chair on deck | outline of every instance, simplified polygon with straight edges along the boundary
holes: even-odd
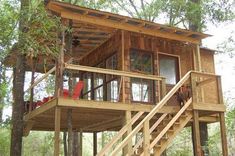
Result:
[[[83,81],[79,81],[75,86],[73,91],[72,98],[74,99],[78,99],[80,96],[81,92],[84,87],[84,82]],[[67,89],[63,89],[63,97],[67,98],[68,96],[69,98],[69,90]]]
[[[72,96],[73,99],[79,99],[79,98],[81,94],[81,92],[84,87],[84,83],[83,81],[79,81],[79,83],[78,81],[74,88]],[[40,106],[52,99],[55,97],[44,97],[42,101],[38,101],[37,104],[37,106]],[[69,90],[67,89],[63,89],[63,96],[64,98],[68,98],[69,96]]]

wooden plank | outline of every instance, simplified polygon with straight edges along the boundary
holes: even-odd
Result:
[[[44,104],[38,108],[37,108],[24,116],[24,120],[27,121],[47,111],[55,107],[57,103],[57,99],[54,99]]]
[[[164,119],[167,115],[167,113],[164,114],[154,123],[150,129],[150,135],[157,127]],[[137,150],[139,146],[140,147],[142,145],[143,139],[142,137],[136,144],[133,148],[132,153],[133,155],[134,153],[133,152]]]
[[[121,76],[131,77],[135,78],[139,78],[153,80],[160,80],[158,81],[162,80],[162,77],[154,75],[141,74],[133,72],[124,71],[116,70],[106,69],[93,67],[87,66],[78,65],[70,64],[65,63],[65,67],[66,69],[77,70],[91,72],[96,73],[107,74]]]
[[[200,39],[191,38],[191,37],[182,36],[173,33],[169,33],[163,32],[159,30],[154,30],[148,29],[141,27],[130,25],[126,23],[122,23],[109,20],[108,19],[96,18],[85,15],[83,15],[69,11],[62,11],[61,13],[61,17],[75,20],[92,24],[94,24],[102,26],[114,28],[134,32],[140,33],[157,37],[161,37],[171,39],[173,40],[184,41],[192,43],[199,44],[200,43]]]
[[[85,108],[104,109],[110,110],[129,111],[140,111],[149,112],[153,109],[155,105],[150,105],[135,103],[127,104],[126,102],[125,104],[120,102],[114,102],[102,101],[102,102],[90,100],[80,100],[66,99],[61,97],[59,98],[58,99],[58,105],[64,107],[70,107]],[[170,113],[177,112],[179,107],[177,106],[164,106],[158,110],[158,113]]]
[[[122,71],[125,71],[125,36],[124,36],[125,34],[123,29],[121,32],[121,45],[122,43],[121,52],[121,57],[122,67],[121,65]],[[122,76],[121,79],[122,81],[119,82],[122,84],[119,84],[123,86],[121,87],[122,89],[122,102],[125,103],[125,77]]]
[[[180,110],[172,119],[167,125],[160,133],[151,143],[150,145],[150,149],[152,149],[157,143],[165,134],[176,121],[189,106],[192,102],[192,98],[188,100],[185,104]]]
[[[197,93],[196,78],[194,74],[195,73],[191,73],[191,81],[190,79],[191,83],[191,87],[192,97],[193,103],[198,103]]]
[[[220,130],[221,134],[222,148],[223,156],[228,156],[228,149],[227,144],[226,131],[225,120],[224,113],[219,113],[220,123]]]
[[[200,152],[202,151],[200,142],[200,138],[199,123],[199,115],[197,110],[193,110],[193,133],[194,147],[195,155],[197,156],[201,156],[202,153]]]
[[[134,135],[138,133],[141,128],[142,128],[144,123],[146,120],[150,120],[166,103],[175,93],[189,78],[191,74],[191,71],[185,74],[185,75],[171,90],[152,110],[143,120],[139,123],[127,137],[118,145],[110,155],[116,155],[128,142]]]
[[[143,129],[143,150],[144,156],[150,156],[150,131],[149,120],[148,120],[144,122]]]
[[[220,104],[224,104],[223,99],[223,95],[221,81],[221,77],[219,76],[218,75],[216,80],[217,82],[217,86],[218,100],[219,105]]]
[[[118,118],[113,118],[108,120],[96,123],[83,128],[84,130],[91,129],[103,126],[103,125],[117,121],[122,119],[122,117],[116,117]]]
[[[161,145],[161,149],[158,151],[157,152],[155,156],[160,156],[165,150],[169,145],[170,144],[171,144],[173,140],[186,125],[190,120],[192,118],[192,114],[191,113],[186,115],[188,116],[182,121],[181,121],[176,130],[174,130],[174,133],[169,137],[171,138],[168,138],[166,142],[165,141],[163,145]]]
[[[119,140],[128,129],[129,126],[134,124],[143,114],[145,112],[138,112],[131,120],[128,124],[127,124],[113,137],[109,143],[105,145],[101,151],[96,155],[98,156],[104,156],[107,151]]]
[[[193,109],[198,110],[210,111],[221,112],[225,112],[226,110],[226,109],[225,105],[216,104],[204,103],[193,103]]]
[[[166,91],[166,78],[163,78],[161,82],[161,99],[165,96],[167,92]]]
[[[60,115],[61,111],[59,107],[56,107],[55,110],[55,125],[54,140],[54,156],[59,156],[60,152],[60,121],[61,117]]]
[[[64,3],[56,1],[52,1],[48,4],[52,4],[47,8],[52,9],[58,9],[57,12],[60,13],[63,11],[70,11],[67,9],[68,10],[63,9],[64,7],[69,8],[71,8],[71,10],[75,10],[82,11],[85,13],[80,13],[84,15],[91,14],[95,14],[103,16],[101,17],[99,16],[98,18],[103,18],[103,19],[111,17],[113,17],[120,20],[117,21],[121,23],[132,22],[137,22],[136,27],[145,26],[153,26],[150,28],[158,29],[162,28],[166,30],[167,31],[173,32],[175,33],[176,31],[183,32],[184,35],[186,36],[194,34],[199,36],[200,38],[204,38],[209,36],[211,35],[201,33],[199,32],[193,32],[188,30],[182,29],[175,27],[170,27],[165,25],[152,22],[144,20],[132,18],[127,16],[124,16],[108,12],[101,11],[82,7],[76,5],[72,5],[68,3]],[[57,8],[55,7],[59,7],[60,8]]]
[[[25,93],[32,89],[34,87],[43,80],[47,77],[49,76],[49,74],[53,73],[56,69],[56,67],[54,67],[51,69],[41,77],[34,82],[29,88],[24,91]]]
[[[197,87],[201,87],[207,84],[215,81],[217,79],[213,78],[208,78],[208,79],[198,82],[197,83]]]
[[[123,152],[124,155],[131,155],[132,145],[132,140],[130,140],[127,145],[127,146],[124,147]],[[125,111],[125,117],[124,126],[131,122],[131,111]],[[129,133],[130,135],[130,133],[132,130],[132,125],[128,125],[127,130],[127,131],[123,136],[124,139]]]

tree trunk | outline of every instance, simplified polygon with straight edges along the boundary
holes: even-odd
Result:
[[[67,149],[67,132],[63,132],[63,138],[64,152],[64,156],[65,156],[69,155],[66,153],[68,152]]]
[[[16,53],[17,57],[16,58],[16,64],[13,70],[14,77],[13,82],[13,100],[14,100],[12,112],[12,125],[11,138],[11,142],[10,155],[13,156],[21,156],[22,146],[23,126],[24,103],[24,90],[25,70],[25,57],[21,52],[19,49]],[[21,11],[26,9],[29,4],[29,0],[21,0]],[[23,25],[24,20],[22,15],[19,20],[19,31],[23,31]],[[17,42],[21,42],[21,36],[19,36],[19,41]]]
[[[78,152],[79,147],[78,142],[79,142],[78,137],[78,133],[79,132],[75,131],[73,133],[73,156],[78,156],[79,154],[79,150]]]
[[[24,104],[24,90],[25,70],[25,58],[23,55],[19,54],[18,55],[16,61],[16,66],[13,70],[14,77],[13,84],[13,98],[14,100],[12,114],[12,123],[11,140],[11,144],[10,155],[13,156],[21,156],[22,144],[23,128],[23,124]]]

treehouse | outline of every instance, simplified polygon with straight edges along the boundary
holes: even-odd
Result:
[[[43,73],[41,77],[35,79],[33,75],[30,87],[25,91],[30,93],[30,100],[26,99],[26,111],[24,117],[25,127],[24,131],[26,136],[31,131],[54,131],[54,156],[60,155],[60,132],[70,130],[94,134],[93,151],[94,155],[142,155],[146,156],[153,155],[160,156],[183,128],[193,126],[193,138],[195,155],[202,156],[203,150],[200,140],[199,122],[209,123],[220,122],[220,127],[223,156],[227,156],[227,150],[224,117],[225,107],[222,94],[221,77],[215,74],[214,59],[214,51],[200,46],[201,40],[211,35],[186,30],[128,17],[101,11],[94,10],[56,1],[49,1],[46,5],[49,13],[59,16],[64,26],[72,28],[72,33],[64,32],[59,36],[61,43],[61,48],[59,56],[56,60],[47,56],[39,56],[35,59],[36,65],[32,67],[30,57],[27,61],[27,71]],[[54,95],[46,95],[40,99],[35,99],[36,92],[34,88],[51,75],[55,75]],[[118,132],[101,150],[97,151],[97,132],[114,131]],[[9,55],[6,61],[9,66],[14,64],[14,55]],[[134,138],[138,133],[140,138],[134,142]],[[71,112],[70,120],[68,125],[68,111]],[[82,146],[82,137],[80,142]]]

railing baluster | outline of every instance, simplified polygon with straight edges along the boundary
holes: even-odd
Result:
[[[143,144],[144,156],[149,156],[150,154],[149,145],[150,147],[150,133],[149,120],[147,120],[144,122],[143,129]]]

